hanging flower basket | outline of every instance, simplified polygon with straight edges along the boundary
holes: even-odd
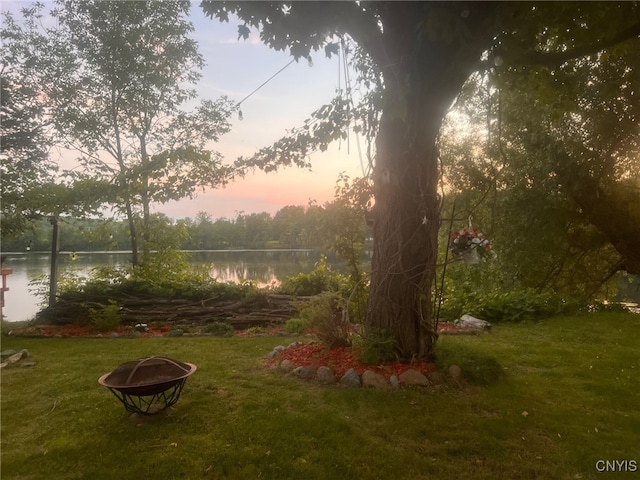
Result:
[[[460,254],[460,257],[465,264],[479,264],[480,262],[480,257],[476,248],[472,248]]]
[[[450,244],[451,252],[454,257],[460,257],[462,261],[468,264],[477,264],[490,252],[491,246],[489,240],[485,238],[483,234],[477,227],[471,227],[462,229],[453,233],[450,238]]]

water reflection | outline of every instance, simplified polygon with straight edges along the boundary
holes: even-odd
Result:
[[[199,266],[206,265],[212,277],[220,281],[232,281],[236,282],[251,281],[261,286],[278,284],[285,278],[301,272],[311,272],[323,255],[327,255],[327,263],[337,271],[344,272],[344,267],[333,255],[313,250],[232,250],[230,251],[206,251],[190,252],[192,265]],[[13,269],[13,274],[6,278],[9,289],[5,294],[5,307],[2,312],[6,321],[20,321],[32,318],[39,309],[42,301],[33,290],[29,288],[29,283],[38,278],[49,274],[50,262],[50,255],[42,252],[30,252],[26,253],[3,253],[6,257],[3,267]],[[76,252],[76,259],[71,261],[71,253],[60,253],[59,262],[60,271],[67,271],[71,269],[79,275],[87,274],[92,268],[98,265],[118,266],[130,264],[130,252]],[[364,254],[363,261],[367,261],[368,254]]]
[[[228,281],[241,282],[247,280],[253,281],[262,286],[267,285],[278,284],[285,278],[301,272],[310,272],[322,256],[322,252],[303,250],[265,250],[263,251],[234,251],[212,252],[193,252],[192,257],[193,264],[206,264],[210,266],[210,275],[220,281]],[[329,256],[327,261],[335,270],[342,271],[342,265],[337,262],[334,257]]]

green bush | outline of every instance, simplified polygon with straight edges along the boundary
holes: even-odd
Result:
[[[490,290],[472,289],[474,288],[445,291],[445,297],[441,309],[440,316],[449,319],[458,318],[462,315],[467,313],[491,322],[514,322],[544,318],[559,314],[572,314],[577,312],[581,303],[577,300],[568,300],[559,295],[552,293],[538,293],[532,289],[523,288],[505,289],[497,286]]]
[[[331,348],[341,347],[350,345],[349,324],[346,318],[346,303],[345,299],[335,293],[325,292],[315,296],[308,300],[297,302],[296,306],[300,313],[300,317],[307,323],[319,340]]]
[[[209,277],[209,270],[205,265],[198,269],[192,269],[187,261],[184,253],[166,250],[149,256],[144,265],[132,268],[100,266],[91,270],[89,278],[70,278],[65,280],[63,294],[77,292],[96,297],[119,298],[124,295],[157,296],[171,298],[180,298],[196,300],[208,299],[241,300],[255,300],[260,294],[259,289],[250,283],[219,282]]]
[[[285,293],[300,296],[311,296],[319,294],[323,292],[346,292],[348,289],[348,280],[342,275],[333,271],[326,263],[326,257],[322,257],[320,261],[316,264],[315,269],[309,273],[300,273],[292,277],[287,277],[282,283],[279,290]]]
[[[204,327],[204,331],[218,337],[231,337],[234,332],[234,328],[230,325],[226,323],[219,321],[216,321],[209,323]]]
[[[447,268],[440,317],[452,320],[464,314],[469,314],[491,322],[512,322],[539,319],[555,315],[575,314],[582,306],[588,303],[585,299],[565,291],[545,291],[541,292],[522,283],[519,278],[507,275],[499,262],[490,261],[477,265],[465,265],[461,263],[454,263]]]
[[[121,322],[120,307],[118,303],[114,300],[109,300],[108,305],[99,304],[95,304],[95,306],[86,306],[91,324],[98,332],[107,332],[112,330],[119,326]]]
[[[559,314],[575,313],[578,307],[577,303],[564,300],[560,296],[550,293],[540,294],[528,289],[503,292],[495,292],[480,298],[476,310],[479,317],[493,322],[508,321],[517,321],[544,318]]]
[[[362,363],[374,365],[394,360],[396,358],[395,353],[395,340],[382,329],[372,328],[366,331],[363,336],[357,336],[354,342],[354,351]]]
[[[306,333],[308,326],[308,322],[300,318],[292,318],[287,320],[284,325],[284,329],[287,333],[301,335]]]
[[[354,323],[362,324],[365,322],[367,305],[369,292],[369,282],[363,277],[352,289],[348,297],[348,304],[349,322]]]

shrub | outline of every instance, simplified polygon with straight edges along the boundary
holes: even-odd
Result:
[[[354,346],[354,351],[362,363],[374,365],[394,360],[396,358],[395,353],[395,340],[382,329],[374,328],[369,328],[362,336],[358,336]]]
[[[366,318],[366,313],[369,294],[369,282],[362,281],[355,286],[349,298],[349,309],[350,321],[353,323],[364,323]]]
[[[230,325],[226,323],[219,321],[216,321],[209,323],[204,327],[204,331],[218,337],[228,337],[232,336],[234,332],[234,328]]]
[[[205,266],[195,269],[191,268],[183,252],[174,252],[166,250],[149,256],[145,264],[138,267],[121,267],[99,266],[91,270],[89,278],[67,275],[62,283],[61,296],[76,293],[90,297],[120,298],[124,295],[157,296],[171,298],[180,298],[197,300],[212,299],[255,301],[262,294],[257,287],[248,282],[240,284],[229,282],[219,282],[209,277],[209,268]],[[40,280],[43,299],[47,301],[48,289],[48,281]]]
[[[108,305],[98,304],[94,306],[88,306],[86,307],[88,311],[91,324],[98,332],[107,332],[112,330],[121,324],[120,305],[114,300],[109,300]]]
[[[457,318],[466,313],[491,322],[513,322],[543,318],[559,314],[571,314],[577,312],[580,304],[578,300],[568,300],[559,295],[552,293],[537,293],[533,289],[521,288],[510,290],[504,290],[499,287],[488,291],[477,290],[461,291],[454,291],[446,295],[441,311],[441,316],[451,318]]]
[[[284,330],[291,334],[296,334],[301,335],[305,333],[307,329],[308,325],[307,321],[300,318],[292,318],[287,320],[284,326]]]
[[[308,296],[317,295],[323,292],[345,292],[348,288],[348,280],[342,275],[333,271],[326,263],[326,257],[322,257],[320,261],[316,264],[315,269],[309,273],[300,273],[292,277],[287,277],[280,286],[280,290],[284,293],[301,296]]]
[[[337,294],[329,292],[325,292],[315,296],[308,300],[297,302],[297,307],[300,313],[300,317],[307,322],[309,326],[314,332],[321,342],[325,343],[330,348],[336,348],[350,345],[349,330],[349,324],[346,318],[346,301]]]

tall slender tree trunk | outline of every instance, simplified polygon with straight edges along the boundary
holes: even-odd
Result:
[[[141,195],[143,210],[143,216],[142,237],[143,243],[142,247],[143,257],[143,262],[148,259],[150,252],[149,245],[150,213],[149,182],[149,159],[147,150],[146,135],[142,133],[139,137],[140,143],[140,150],[142,166],[141,181],[142,182]]]
[[[137,229],[132,204],[130,187],[126,173],[127,169],[125,164],[120,133],[118,110],[118,105],[117,88],[112,85],[111,92],[111,112],[114,131],[115,142],[116,146],[115,153],[119,168],[119,174],[118,179],[125,202],[125,206],[129,229],[129,234],[132,253],[132,265],[136,267],[139,263],[138,252],[138,246]]]
[[[52,239],[51,252],[50,275],[49,302],[49,306],[53,307],[57,301],[58,259],[60,248],[59,216],[54,214],[50,219],[52,226]]]
[[[139,263],[138,247],[137,230],[131,201],[128,197],[125,202],[126,204],[126,212],[128,221],[129,229],[130,242],[132,250],[132,265],[136,267]],[[128,188],[125,182],[124,188]]]

